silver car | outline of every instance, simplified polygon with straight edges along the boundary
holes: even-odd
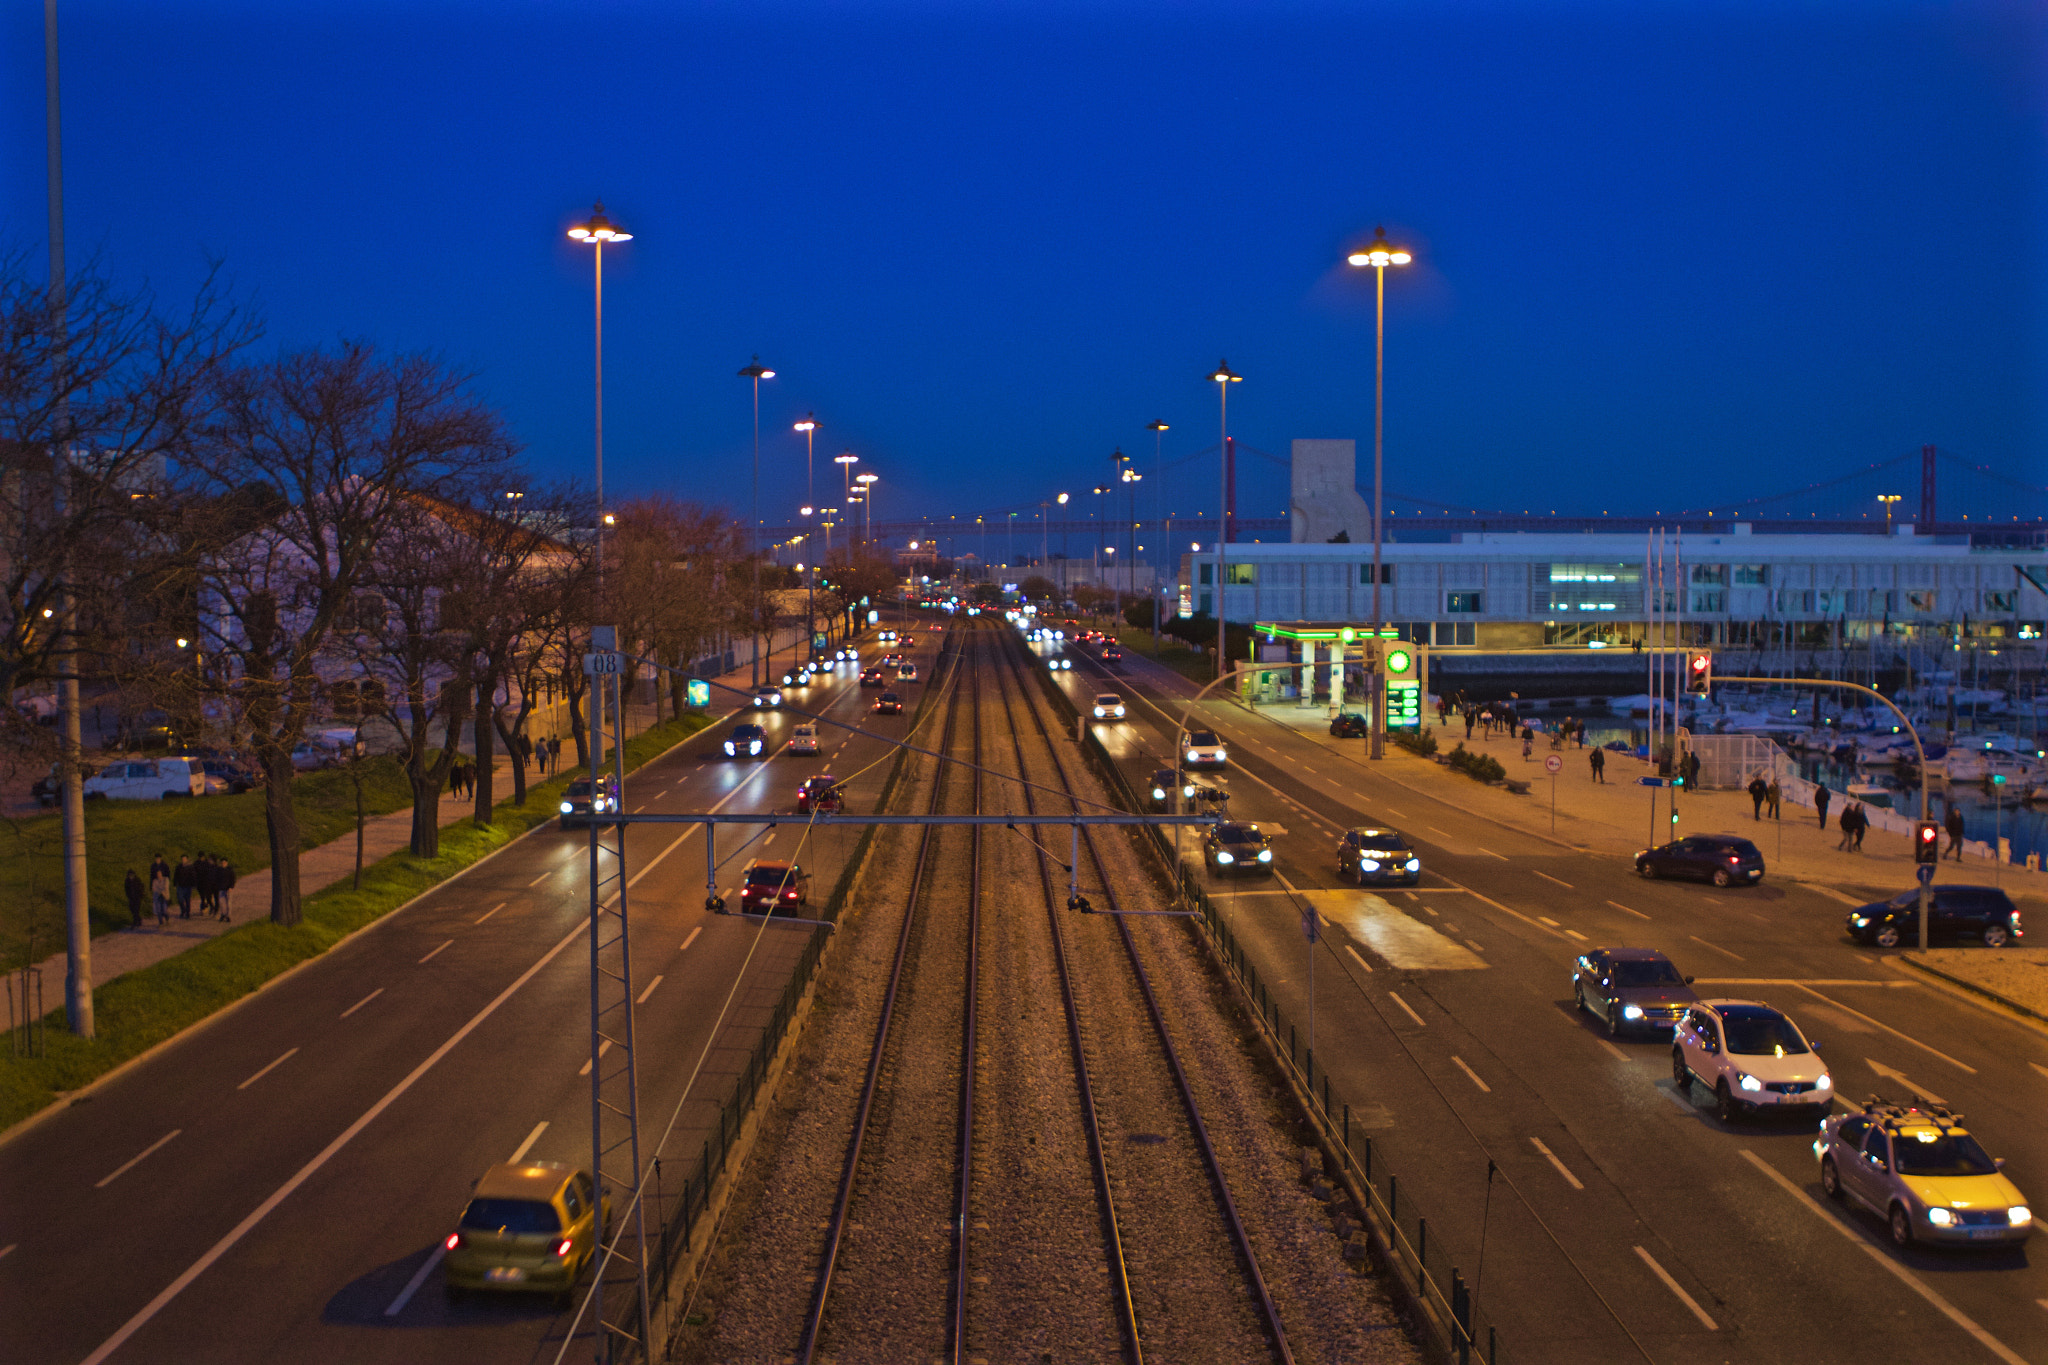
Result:
[[[2032,1230],[2032,1213],[2018,1187],[2002,1173],[2003,1162],[1992,1158],[1961,1125],[1961,1115],[1941,1106],[1892,1103],[1872,1098],[1859,1111],[1832,1116],[1824,1122],[1814,1145],[1824,1191],[1832,1198],[1860,1204],[1887,1221],[1893,1242],[1901,1248],[1917,1243],[2000,1246],[2024,1242]]]

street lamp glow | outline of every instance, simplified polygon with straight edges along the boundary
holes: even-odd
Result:
[[[1057,497],[1058,504],[1064,506],[1069,502],[1070,495],[1065,492],[1061,492]]]
[[[813,417],[808,417],[793,424],[793,430],[801,432],[810,433],[818,429],[818,425]]]
[[[1388,243],[1383,226],[1376,227],[1374,242],[1347,257],[1352,266],[1374,268],[1376,285],[1374,473],[1373,478],[1372,533],[1373,538],[1371,634],[1365,646],[1365,663],[1368,675],[1377,675],[1380,666],[1378,636],[1385,623],[1382,607],[1381,587],[1383,580],[1383,483],[1385,268],[1390,265],[1406,265],[1413,259],[1409,253]],[[1368,759],[1382,759],[1385,724],[1383,699],[1376,699],[1370,707]]]
[[[1348,255],[1347,260],[1352,266],[1382,269],[1390,265],[1407,265],[1413,260],[1411,253],[1388,243],[1383,226],[1376,228],[1374,241],[1365,247],[1354,251]]]
[[[1210,381],[1219,383],[1242,382],[1242,376],[1231,371],[1225,362],[1220,361],[1216,371],[1209,376]]]
[[[633,235],[620,230],[605,216],[601,201],[595,205],[592,216],[587,222],[573,226],[567,230],[567,236],[578,241],[597,243],[629,241]]]

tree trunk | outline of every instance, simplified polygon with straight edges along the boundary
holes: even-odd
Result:
[[[576,766],[580,769],[587,769],[590,763],[589,742],[584,720],[584,702],[588,692],[584,691],[569,697],[567,707],[573,744],[576,755]]]
[[[430,773],[410,774],[412,793],[412,834],[409,851],[416,857],[431,858],[438,856],[439,844],[438,805],[442,782],[437,774]]]
[[[490,827],[493,805],[494,745],[495,682],[487,681],[477,687],[473,725],[474,763],[475,767],[473,823],[480,828]]]
[[[289,748],[265,746],[267,751],[261,754],[265,775],[265,815],[271,862],[271,893],[270,920],[284,927],[298,926],[302,919],[299,854],[301,831],[292,799],[293,767]]]
[[[514,804],[523,808],[526,802],[526,766],[530,744],[526,739],[523,729],[527,716],[527,707],[522,700],[519,714],[510,730],[504,725],[501,711],[497,713],[494,721],[498,735],[503,741],[511,761]]]
[[[366,815],[364,790],[360,767],[361,758],[351,757],[350,768],[356,801],[356,846],[352,889],[360,890],[364,856]]]

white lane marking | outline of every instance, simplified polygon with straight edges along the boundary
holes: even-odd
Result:
[[[297,1053],[301,1049],[295,1046],[284,1053],[239,1084],[237,1090],[244,1090]]]
[[[1468,895],[1520,921],[1541,932],[1562,940],[1567,936],[1560,931],[1543,925],[1533,918],[1516,911],[1493,899],[1445,876],[1443,878],[1451,888]],[[1444,876],[1440,872],[1435,875]]]
[[[2036,1062],[2030,1062],[2029,1065],[2039,1073],[2044,1076],[2048,1076],[2048,1067]]]
[[[1688,935],[1691,940],[1702,945],[1735,961],[1745,961],[1746,959],[1739,955],[1711,943],[1695,935]]]
[[[3,1259],[17,1249],[18,1243],[10,1244],[0,1249],[0,1259]]]
[[[450,939],[437,947],[421,958],[416,965],[422,965],[453,944],[454,940]]]
[[[530,1151],[544,1131],[549,1127],[549,1121],[540,1121],[509,1158],[508,1163],[515,1164],[522,1160]]]
[[[1531,869],[1534,874],[1565,888],[1570,889],[1575,889],[1572,884],[1565,882],[1560,879],[1536,869]]]
[[[1305,764],[1300,764],[1299,766],[1301,770],[1312,774],[1317,773],[1317,770],[1310,766]]]
[[[438,1267],[446,1253],[445,1243],[438,1241],[432,1251],[394,1300],[384,1311],[384,1316],[390,1318],[398,1316],[432,1272]]]
[[[1858,960],[1869,964],[1876,965],[1877,959],[1858,953],[1851,953]]]
[[[1581,942],[1588,941],[1587,937],[1575,930],[1565,929],[1564,932],[1572,938]]]
[[[1384,807],[1382,808],[1395,815],[1397,818],[1406,819],[1405,813],[1399,811],[1390,807]]]
[[[1617,1059],[1626,1062],[1632,1061],[1631,1056],[1609,1040],[1602,1038],[1595,1038],[1598,1043]]]
[[[1358,953],[1355,947],[1347,943],[1344,948],[1362,968],[1368,972],[1374,971],[1372,965]]]
[[[1565,1180],[1576,1190],[1584,1190],[1584,1185],[1554,1153],[1541,1140],[1531,1136],[1530,1141],[1537,1151],[1542,1154]]]
[[[572,943],[587,935],[587,926],[579,925],[570,929],[562,939],[324,1148],[96,1348],[80,1365],[99,1365],[231,1249],[489,1017]]]
[[[1453,841],[1455,837],[1433,826],[1425,826],[1427,828],[1443,837],[1447,841]]]
[[[1425,912],[1433,917],[1441,918],[1440,912],[1433,907],[1425,905],[1424,908]]]
[[[1482,1092],[1490,1093],[1490,1088],[1460,1057],[1453,1055],[1450,1059]]]
[[[1417,1025],[1427,1027],[1419,1015],[1395,992],[1389,991],[1388,995]]]
[[[385,988],[380,987],[373,991],[343,1012],[339,1017],[344,1019],[361,1009],[383,993]]]
[[[527,884],[527,890],[538,885],[554,874],[555,869],[550,869],[540,874]]]
[[[487,920],[504,908],[510,902],[501,902],[472,923],[480,924]]]
[[[1811,1195],[1749,1149],[1740,1149],[1741,1156],[1837,1232],[1862,1249],[1879,1265],[1917,1293],[2008,1365],[2026,1365],[2025,1361],[1924,1282],[1911,1270],[1897,1262],[1835,1216]]]
[[[1556,928],[1561,927],[1558,921],[1553,920],[1546,917],[1539,916],[1535,917],[1542,923],[1551,927]]]
[[[95,1188],[103,1188],[131,1169],[179,1135],[183,1129],[174,1129],[127,1162],[97,1182]]]
[[[604,1039],[599,1046],[597,1056],[601,1059],[608,1051],[612,1044],[611,1039]],[[586,1076],[590,1074],[593,1062],[587,1058],[579,1070],[579,1076]]]
[[[1501,855],[1483,847],[1474,845],[1474,848],[1477,852],[1497,859],[1503,861],[1511,861],[1505,855]]]
[[[1931,1104],[1945,1107],[1947,1103],[1943,1098],[1911,1081],[1903,1072],[1882,1064],[1873,1059],[1866,1058],[1866,1064],[1875,1074],[1894,1081]]]
[[[701,925],[694,928],[679,947],[678,951],[686,950],[704,930]]]
[[[1718,1324],[1641,1245],[1633,1247],[1636,1253],[1664,1284],[1691,1312],[1707,1330],[1718,1331]]]
[[[1894,1028],[1822,994],[1809,985],[1801,981],[1799,988],[1828,1004],[1835,1006],[1947,1062],[1968,1074],[1977,1074],[1977,1069],[1954,1058]]]
[[[1468,938],[1464,942],[1475,951],[1483,953],[1485,949],[1475,941]]]
[[[638,814],[643,812],[646,808],[644,803],[641,805],[635,806],[630,813],[633,814]]]
[[[1690,1085],[1689,1081],[1683,1093],[1675,1086],[1669,1086],[1659,1083],[1654,1088],[1673,1102],[1686,1116],[1697,1118],[1699,1113],[1689,1098]]]
[[[652,980],[636,1000],[636,1004],[644,1004],[655,989],[666,977],[658,974]]]
[[[777,837],[777,832],[771,831],[762,838],[762,846],[765,847],[773,843]]]
[[[1419,897],[1416,892],[1411,890],[1403,893],[1409,899],[1412,901],[1419,901]]]
[[[1808,883],[1798,883],[1808,889],[1852,907],[1860,908],[1863,903],[1830,887]]]
[[[1823,986],[1836,987],[1911,988],[1920,983],[1913,981],[1880,981],[1867,979],[1837,978],[1696,978],[1695,984],[1758,986],[1796,986],[1800,987]]]
[[[1652,917],[1608,899],[1607,904],[1616,909],[1645,920],[1650,920]]]

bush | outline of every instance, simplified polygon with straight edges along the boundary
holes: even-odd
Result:
[[[1461,741],[1449,754],[1446,760],[1450,766],[1479,781],[1497,781],[1505,779],[1506,773],[1500,762],[1489,755],[1467,751]]]
[[[1426,757],[1434,755],[1438,751],[1439,745],[1432,731],[1424,729],[1412,734],[1404,732],[1393,735],[1393,742],[1407,751]]]

